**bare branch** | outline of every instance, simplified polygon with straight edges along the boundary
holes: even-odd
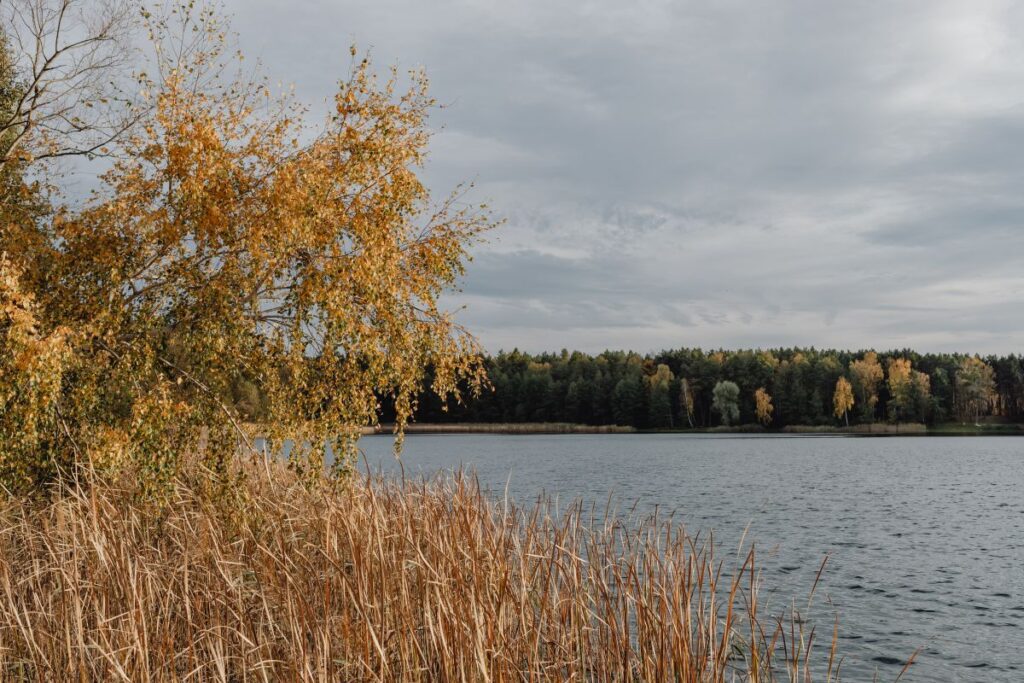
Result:
[[[139,103],[127,90],[134,51],[130,48],[130,37],[135,18],[129,0],[99,0],[87,3],[83,0],[4,0],[0,5],[0,31],[18,95],[8,106],[0,109],[0,166],[19,159],[33,160],[99,154],[131,128],[141,115]]]

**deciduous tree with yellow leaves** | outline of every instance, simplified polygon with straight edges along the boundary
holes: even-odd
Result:
[[[889,408],[893,421],[899,421],[907,409],[909,402],[912,368],[910,360],[903,358],[894,358],[889,361],[887,382],[890,396]]]
[[[854,406],[854,397],[851,384],[844,376],[840,376],[837,380],[833,397],[834,414],[836,418],[843,419],[846,425],[849,426],[849,410]]]
[[[895,358],[890,360],[888,368],[888,386],[890,395],[889,408],[893,421],[908,420],[927,421],[931,401],[930,384],[930,379],[927,374],[913,370],[911,360],[903,358]]]
[[[771,396],[763,386],[755,390],[755,413],[758,421],[762,424],[766,426],[771,423],[774,409]]]
[[[850,375],[860,408],[862,421],[874,422],[875,410],[878,400],[878,385],[883,380],[884,374],[881,364],[877,361],[877,355],[873,350],[865,353],[861,360],[853,361],[849,364]]]
[[[275,98],[263,83],[229,78],[223,26],[215,13],[185,6],[174,14],[175,31],[166,18],[148,17],[156,47],[154,77],[140,76],[148,106],[137,125],[118,141],[117,161],[103,177],[103,187],[83,209],[58,208],[49,218],[5,234],[5,244],[32,245],[3,261],[0,372],[31,376],[45,365],[59,365],[33,399],[19,398],[25,409],[0,411],[0,439],[15,439],[29,419],[37,431],[35,464],[4,484],[25,489],[85,458],[116,451],[157,484],[175,472],[179,452],[202,448],[216,470],[249,439],[238,412],[224,400],[239,377],[254,384],[267,396],[265,427],[272,444],[291,439],[296,466],[318,469],[327,446],[346,464],[361,427],[377,422],[382,396],[394,402],[398,434],[416,409],[415,398],[429,377],[435,391],[446,396],[478,388],[484,380],[475,341],[439,304],[439,295],[456,284],[468,257],[466,248],[492,224],[484,207],[464,205],[461,191],[435,203],[418,176],[430,136],[425,122],[434,105],[422,72],[409,73],[410,87],[400,90],[397,72],[378,82],[368,61],[357,59],[336,93],[328,119],[317,129],[309,128],[302,109],[286,98]],[[188,45],[168,42],[171,35],[195,35]]]

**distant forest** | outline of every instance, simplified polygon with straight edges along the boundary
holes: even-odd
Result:
[[[951,354],[921,354],[908,350],[886,352],[791,349],[712,351],[685,348],[648,355],[613,350],[596,355],[566,351],[533,355],[514,350],[485,359],[492,388],[462,405],[447,405],[434,395],[422,394],[416,421],[426,423],[464,422],[499,423],[550,422],[632,426],[641,429],[683,429],[748,424],[777,428],[799,425],[851,425],[875,422],[1024,421],[1024,363],[1017,355],[980,357]]]

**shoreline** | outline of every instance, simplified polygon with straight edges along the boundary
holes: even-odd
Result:
[[[929,426],[917,423],[905,424],[880,423],[847,427],[796,425],[780,429],[766,429],[754,425],[685,429],[649,430],[613,425],[592,425],[569,423],[414,423],[406,426],[405,433],[409,435],[420,434],[452,435],[457,434],[531,435],[580,434],[677,434],[681,435],[738,434],[750,436],[838,436],[875,437],[900,436],[1024,436],[1024,424],[1009,424],[985,426],[963,425],[958,423]],[[391,436],[393,424],[383,424],[376,427],[366,427],[361,431],[364,436]]]
[[[405,434],[582,434],[629,434],[640,433],[634,427],[611,425],[590,425],[571,423],[412,423],[405,426]],[[375,427],[363,427],[363,435],[392,435],[393,424],[386,423]]]

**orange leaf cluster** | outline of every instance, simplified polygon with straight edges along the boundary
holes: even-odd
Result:
[[[46,224],[32,224],[39,248],[18,255],[35,288],[42,330],[70,329],[74,371],[55,400],[69,427],[54,439],[89,451],[91,434],[132,446],[159,471],[174,470],[170,449],[187,450],[190,443],[220,458],[248,440],[243,420],[259,420],[273,443],[291,442],[294,461],[319,465],[325,450],[352,455],[360,428],[378,422],[382,399],[393,403],[398,435],[415,410],[415,398],[427,384],[444,397],[478,389],[484,381],[477,345],[440,304],[440,295],[456,286],[468,257],[467,248],[491,225],[485,207],[464,205],[462,189],[437,204],[418,176],[429,138],[426,118],[434,106],[423,73],[410,73],[408,90],[399,91],[396,71],[380,84],[367,60],[357,62],[335,96],[333,112],[317,131],[306,127],[302,109],[286,98],[275,102],[264,83],[227,78],[221,26],[206,13],[187,19],[201,30],[189,49],[168,49],[166,25],[154,26],[160,77],[142,83],[153,105],[121,144],[116,163],[103,177],[104,187],[83,210],[58,210]],[[256,415],[243,415],[232,394],[246,393]]]

